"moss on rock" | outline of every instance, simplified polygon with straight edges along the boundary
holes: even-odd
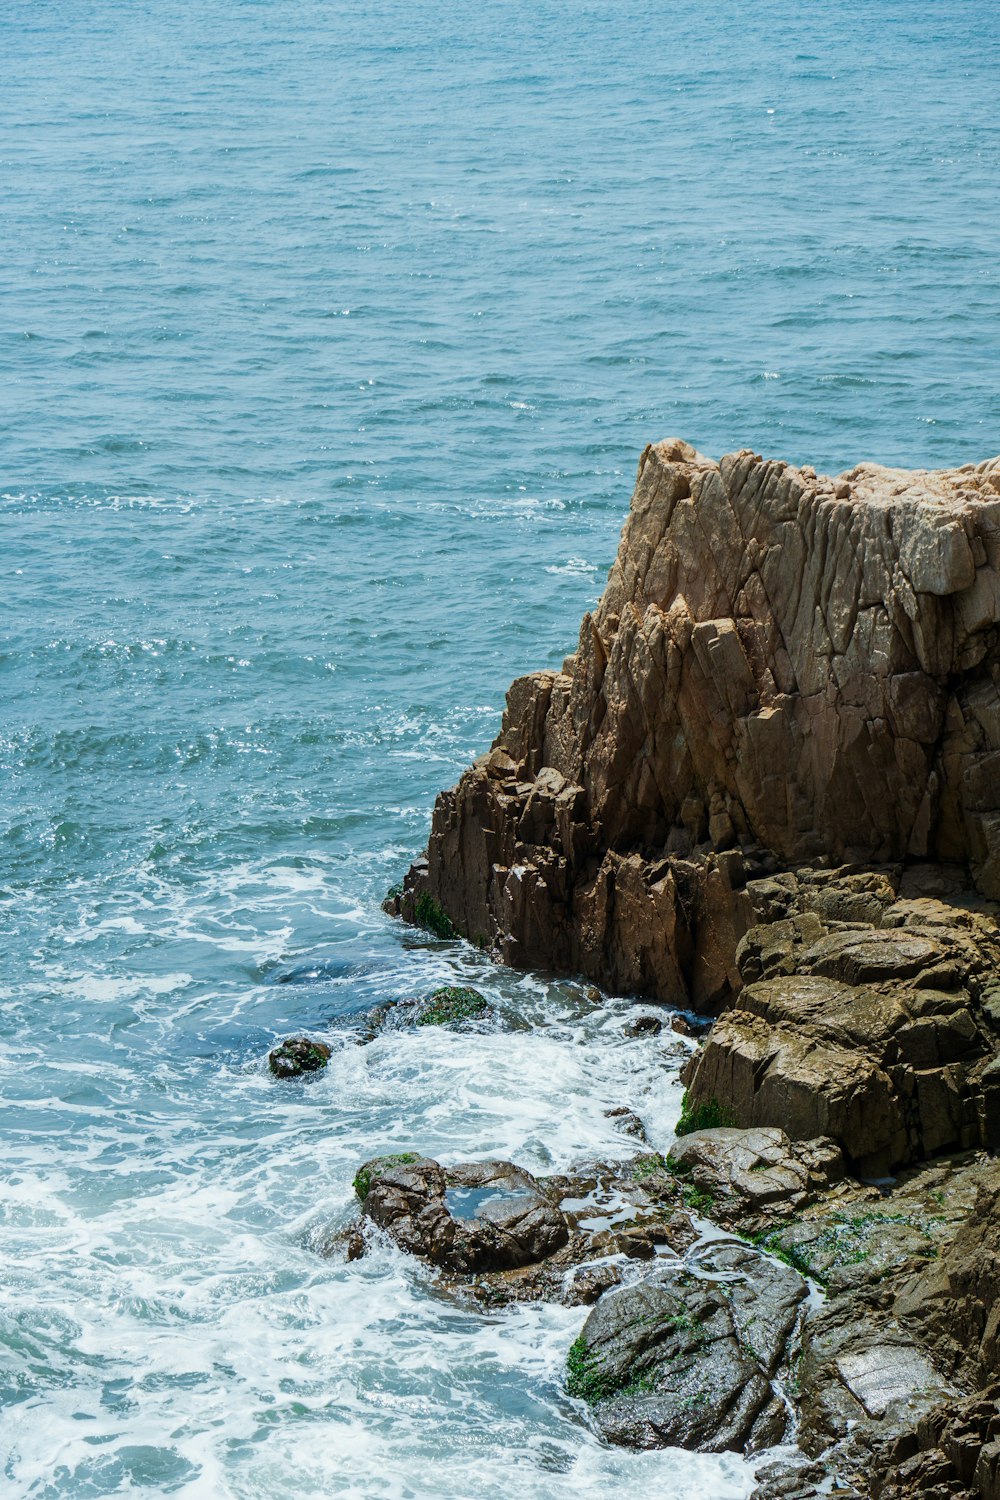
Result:
[[[381,1173],[395,1166],[412,1164],[421,1159],[417,1152],[403,1152],[376,1157],[365,1163],[357,1172],[353,1181],[353,1188],[359,1200],[363,1203],[367,1197],[373,1182]]]
[[[439,902],[426,890],[420,892],[416,897],[413,908],[413,917],[416,924],[443,940],[452,939],[460,935]]]
[[[416,1020],[417,1026],[440,1025],[480,1018],[489,1010],[488,1003],[481,993],[471,988],[447,986],[436,990],[421,1008]]]

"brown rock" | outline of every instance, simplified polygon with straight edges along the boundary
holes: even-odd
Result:
[[[531,1174],[506,1162],[471,1163],[445,1169],[432,1159],[378,1158],[362,1167],[355,1182],[367,1220],[388,1232],[400,1247],[445,1268],[464,1273],[524,1266],[545,1258],[565,1245],[570,1235],[565,1218]]]
[[[713,462],[679,440],[667,440],[643,453],[631,510],[605,593],[561,672],[538,673],[513,684],[497,744],[436,805],[426,865],[415,866],[393,908],[410,917],[421,891],[434,896],[459,931],[512,964],[580,972],[611,988],[718,1011],[740,987],[734,948],[755,917],[746,882],[761,847],[788,866],[824,861],[882,864],[916,858],[968,863],[980,892],[1000,897],[1000,459],[952,472],[901,471],[864,463],[834,480],[744,451]],[[887,895],[885,878],[862,873],[851,887],[818,900],[823,920],[876,922]]]
[[[995,1069],[996,1028],[989,1009],[996,958],[996,929],[978,928],[959,907],[945,926],[946,907],[901,904],[882,909],[883,925],[897,916],[925,918],[898,926],[826,925],[814,911],[793,914],[747,932],[736,957],[747,983],[732,1008],[715,1024],[702,1053],[689,1067],[689,1104],[693,1108],[720,1100],[740,1126],[779,1126],[797,1140],[831,1135],[860,1174],[874,1176],[947,1149],[995,1144],[1000,1138],[1000,1069]]]

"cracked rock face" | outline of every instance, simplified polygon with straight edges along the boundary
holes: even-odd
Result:
[[[731,956],[753,918],[742,893],[747,875],[767,875],[747,851],[768,852],[778,866],[816,861],[882,864],[917,858],[967,864],[981,893],[1000,895],[1000,459],[947,472],[910,472],[863,464],[833,480],[743,451],[714,463],[676,439],[646,449],[619,551],[600,605],[583,621],[577,650],[558,672],[537,673],[512,685],[501,734],[493,747],[436,806],[426,862],[414,867],[394,908],[411,917],[416,896],[428,892],[462,933],[510,963],[580,971],[613,988],[718,1009],[739,986]]]
[[[876,912],[880,926],[826,919],[808,905],[824,887],[785,876],[781,887],[787,902],[778,920],[750,928],[735,955],[745,985],[728,1011],[716,1022],[703,1050],[687,1071],[691,1107],[720,1100],[743,1126],[781,1126],[793,1138],[833,1137],[856,1172],[871,1177],[949,1149],[995,1145],[1000,1137],[1000,1098],[994,997],[999,953],[995,915],[926,899],[881,904]],[[761,908],[772,899],[769,889],[759,902],[750,886],[751,896]],[[837,895],[837,880],[825,887],[828,899]]]
[[[670,1152],[670,1166],[675,1175],[702,1192],[712,1194],[712,1215],[717,1221],[738,1224],[744,1233],[756,1232],[775,1220],[795,1214],[844,1177],[842,1152],[832,1140],[793,1141],[779,1128],[740,1129],[721,1127],[691,1133],[675,1143]]]
[[[669,1268],[633,1285],[606,1293],[589,1317],[570,1355],[570,1392],[591,1402],[594,1423],[606,1441],[636,1447],[681,1446],[705,1451],[756,1450],[779,1442],[786,1428],[786,1408],[771,1381],[783,1364],[807,1289],[799,1274],[739,1244],[720,1246],[700,1275],[683,1268]]]

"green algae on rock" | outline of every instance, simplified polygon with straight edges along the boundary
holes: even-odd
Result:
[[[293,1037],[282,1042],[269,1053],[268,1061],[270,1072],[278,1078],[287,1079],[320,1071],[326,1067],[332,1054],[331,1048],[324,1043],[305,1037]]]
[[[444,1025],[467,1020],[479,1019],[488,1013],[489,1006],[484,996],[473,988],[447,986],[436,990],[427,1001],[423,1002],[416,1019],[417,1026]]]
[[[458,986],[443,986],[425,998],[389,1001],[370,1012],[367,1021],[369,1040],[384,1031],[402,1029],[413,1026],[457,1026],[490,1018],[494,1013],[486,997],[473,988]]]
[[[371,1158],[359,1169],[354,1178],[352,1186],[359,1200],[364,1203],[367,1198],[373,1183],[380,1174],[396,1166],[409,1165],[422,1159],[417,1152],[403,1152]]]

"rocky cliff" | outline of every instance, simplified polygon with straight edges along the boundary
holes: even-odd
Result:
[[[734,949],[754,917],[742,890],[754,877],[805,864],[895,865],[923,861],[958,863],[984,895],[1000,895],[1000,460],[947,472],[908,472],[864,464],[834,479],[742,451],[715,463],[673,439],[647,448],[609,582],[597,610],[583,619],[577,650],[558,672],[540,672],[514,682],[497,742],[436,805],[426,862],[413,867],[395,909],[412,918],[419,897],[440,907],[457,930],[511,964],[581,972],[611,987],[717,1010],[740,988]]]
[[[950,472],[910,473],[863,465],[833,480],[744,452],[714,463],[677,440],[647,449],[607,590],[560,672],[537,673],[512,685],[499,739],[436,804],[428,850],[387,907],[444,935],[460,932],[508,963],[581,973],[616,991],[646,996],[718,1017],[685,1066],[686,1103],[670,1156],[639,1159],[629,1171],[661,1216],[635,1225],[621,1254],[637,1254],[640,1234],[695,1259],[612,1291],[586,1282],[597,1304],[570,1353],[568,1391],[591,1403],[593,1423],[612,1442],[758,1450],[794,1435],[799,1453],[763,1468],[755,1500],[815,1500],[831,1493],[882,1500],[1000,1500],[1000,1346],[996,1260],[1000,1103],[1000,459]],[[743,1237],[717,1243],[706,1261],[685,1206]],[[571,1236],[561,1255],[587,1258]]]
[[[911,473],[863,465],[834,480],[742,452],[714,464],[677,440],[647,448],[607,590],[560,673],[537,673],[512,685],[499,739],[436,804],[426,860],[413,867],[391,908],[414,920],[429,913],[509,963],[584,974],[614,990],[724,1014],[688,1079],[693,1109],[720,1106],[735,1124],[791,1127],[794,1137],[833,1136],[857,1171],[877,1174],[947,1149],[993,1146],[1000,1137],[1000,941],[992,898],[1000,893],[1000,460],[951,472]]]

